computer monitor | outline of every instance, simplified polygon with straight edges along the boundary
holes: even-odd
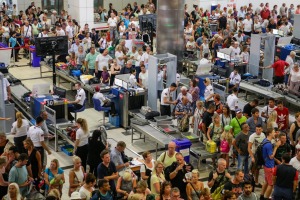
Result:
[[[225,60],[230,61],[230,55],[226,54],[224,54],[224,59],[227,59]]]
[[[278,29],[273,29],[272,33],[275,35],[278,35]]]
[[[44,84],[37,84],[33,85],[32,90],[32,94],[35,95],[44,95],[49,94],[50,86],[50,84],[46,83]]]
[[[56,86],[54,86],[53,89],[54,94],[60,97],[61,98],[66,98],[66,94],[67,90],[64,89]]]
[[[225,54],[221,52],[217,52],[217,57],[221,59],[225,59],[224,55]]]
[[[124,81],[123,80],[123,84],[122,87],[127,90],[128,90],[128,83]]]
[[[115,85],[119,87],[123,87],[123,81],[121,79],[115,78],[114,82],[114,86]]]

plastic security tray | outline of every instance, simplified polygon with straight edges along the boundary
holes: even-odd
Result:
[[[147,120],[135,118],[131,118],[130,121],[131,123],[136,124],[142,126],[150,124],[149,123]]]
[[[154,119],[156,122],[161,121],[170,121],[173,119],[169,116],[165,115],[164,116],[160,116],[154,117]]]
[[[192,142],[198,142],[199,140],[199,136],[196,135],[190,132],[181,132],[181,136],[184,138],[188,139]]]
[[[159,125],[159,128],[164,131],[164,132],[168,134],[172,134],[176,133],[176,129],[169,125]]]

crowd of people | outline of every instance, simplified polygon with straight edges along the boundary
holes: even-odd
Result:
[[[238,96],[241,75],[235,69],[228,78],[230,83],[230,94],[224,103],[219,94],[215,93],[209,78],[205,79],[204,101],[200,101],[198,79],[191,80],[188,88],[183,85],[177,95],[178,81],[165,88],[162,80],[166,79],[166,67],[158,67],[158,91],[161,115],[173,115],[177,120],[177,128],[185,132],[192,128],[194,134],[201,136],[201,142],[215,142],[220,155],[211,159],[215,169],[209,173],[207,188],[199,179],[201,175],[190,163],[186,163],[182,154],[175,151],[176,144],[172,142],[168,145],[168,150],[163,152],[155,162],[149,152],[144,152],[140,174],[128,169],[131,159],[124,154],[126,143],[120,140],[115,147],[110,148],[101,131],[96,129],[90,137],[87,120],[81,118],[77,118],[73,163],[73,168],[69,173],[69,183],[65,183],[64,170],[60,168],[58,159],[53,159],[47,167],[47,155],[52,153],[44,141],[46,137],[51,137],[46,124],[47,114],[44,110],[36,120],[36,124],[30,127],[20,112],[16,112],[16,119],[11,132],[14,136],[14,145],[9,141],[4,133],[0,133],[0,197],[6,199],[20,199],[29,195],[29,190],[34,187],[50,199],[61,199],[62,188],[67,185],[70,199],[154,199],[158,200],[177,199],[191,200],[246,199],[250,200],[269,199],[272,193],[273,199],[294,199],[298,184],[298,174],[300,170],[300,113],[296,113],[294,122],[289,122],[289,110],[281,102],[271,98],[261,112],[257,108],[259,100],[254,99],[243,107],[239,107]],[[13,14],[10,18],[6,13],[7,6],[3,5],[1,13],[1,26],[2,42],[13,48],[33,43],[36,37],[68,36],[69,50],[66,59],[68,65],[98,78],[103,84],[113,85],[116,74],[130,74],[130,86],[148,88],[148,74],[147,70],[149,55],[153,54],[151,47],[147,46],[145,50],[134,47],[130,51],[125,46],[125,40],[135,38],[139,31],[137,15],[155,13],[155,5],[150,0],[146,5],[129,4],[119,14],[110,3],[108,11],[100,7],[98,11],[100,21],[106,21],[111,35],[99,35],[94,28],[90,30],[88,23],[83,28],[63,9],[59,15],[53,10],[50,17],[47,10],[35,7],[34,2],[23,12],[16,13],[16,5],[13,6]],[[232,56],[238,57],[247,64],[249,60],[249,47],[251,43],[251,35],[264,32],[271,34],[273,29],[282,30],[284,36],[291,34],[295,14],[300,14],[300,5],[295,9],[292,3],[288,9],[285,3],[278,10],[276,5],[271,10],[267,4],[262,3],[255,10],[251,3],[247,6],[227,10],[219,5],[211,12],[195,6],[191,13],[185,6],[185,30],[186,50],[193,53],[197,52],[200,63],[214,62],[219,48],[232,48]],[[285,62],[276,57],[273,65],[263,68],[275,68],[275,83],[285,83],[297,96],[300,84],[299,67],[294,61],[295,52],[291,52]],[[74,104],[82,107],[85,100],[85,94],[79,82],[75,84],[77,95]],[[103,106],[112,107],[111,114],[115,114],[114,106],[100,93],[100,89],[96,88],[95,98],[98,98]],[[264,170],[265,181],[262,186],[258,178],[260,169]],[[112,41],[117,41],[114,55],[109,54]],[[260,195],[254,192],[254,187],[262,187]],[[6,94],[5,100],[9,100],[11,96],[9,89]],[[13,58],[18,61],[18,47]],[[217,27],[216,31],[210,30],[213,26]],[[234,178],[230,173],[234,170]],[[176,92],[176,99],[172,98]],[[75,119],[69,116],[71,121]]]

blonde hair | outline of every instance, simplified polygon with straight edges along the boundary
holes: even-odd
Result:
[[[192,174],[198,174],[196,175],[200,176],[199,170],[197,169],[193,169],[192,172]]]
[[[164,165],[161,161],[157,161],[156,160],[155,165],[153,169],[152,174],[156,174],[157,170],[156,170],[159,165],[162,165],[160,166],[164,167]]]
[[[198,100],[197,102],[196,100],[196,105],[200,105],[202,108],[204,105],[203,101]]]
[[[224,139],[230,144],[232,143],[233,137],[231,132],[229,131],[223,131],[223,133],[221,135],[221,140],[225,140]]]
[[[81,127],[85,134],[88,134],[88,128],[87,121],[86,120],[82,118],[78,118],[76,122],[76,123],[80,124]]]
[[[267,128],[273,128],[272,123],[277,121],[277,113],[274,109],[270,114],[268,119],[267,122]]]
[[[23,117],[22,113],[18,111],[16,114],[17,124],[17,128],[20,128],[22,125],[23,120],[22,122]]]
[[[141,194],[135,193],[137,194],[133,194],[128,197],[128,200],[139,200],[143,199],[143,195]]]
[[[22,196],[21,196],[19,187],[17,183],[10,183],[7,190],[7,199],[11,199],[9,191],[9,187],[12,186],[14,186],[16,189],[16,198],[17,200],[21,200],[22,198]]]
[[[126,170],[126,172],[125,170],[122,176],[122,179],[126,181],[131,181],[132,180],[132,176],[130,172],[131,171]]]
[[[59,190],[57,189],[51,189],[51,190],[48,195],[49,196],[53,196],[57,198],[55,199],[62,199],[60,197],[61,195]]]
[[[72,159],[74,164],[76,161],[80,161],[81,163],[81,158],[77,156],[73,156],[73,157]]]
[[[7,162],[7,157],[5,156],[1,156],[0,159],[0,165],[6,164]]]
[[[60,168],[59,167],[59,161],[56,159],[54,159],[50,161],[56,163],[56,169]]]

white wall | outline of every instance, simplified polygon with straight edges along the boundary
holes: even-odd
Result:
[[[94,17],[93,13],[94,7],[93,0],[68,0],[69,8],[68,7],[68,12],[72,17],[72,18],[76,19],[81,26],[82,27],[87,23],[92,25],[93,23],[94,25]]]
[[[235,0],[238,9],[239,8],[245,5],[249,5],[251,2],[254,8],[254,9],[258,7],[261,2],[264,3],[265,3],[269,2],[270,8],[274,8],[273,7],[275,4],[278,5],[278,10],[280,6],[281,8],[282,3],[286,3],[289,8],[289,5],[293,3],[295,6],[296,9],[296,5],[300,4],[300,1],[298,0],[288,0],[290,1],[282,0],[268,0],[264,1],[260,0]],[[185,0],[185,3],[188,4],[188,10],[190,13],[193,9],[192,5],[195,4],[193,5],[197,4],[198,5],[204,9],[209,9],[210,11],[211,5],[212,4],[221,4],[221,8],[225,7],[226,5],[226,8],[229,1],[230,3],[230,0],[211,0],[213,1],[207,0]]]
[[[108,10],[109,8],[109,3],[112,3],[115,10],[120,11],[124,8],[125,8],[128,3],[132,3],[130,4],[133,5],[133,2],[137,2],[138,4],[139,5],[144,4],[148,2],[147,0],[104,0],[104,8]]]

